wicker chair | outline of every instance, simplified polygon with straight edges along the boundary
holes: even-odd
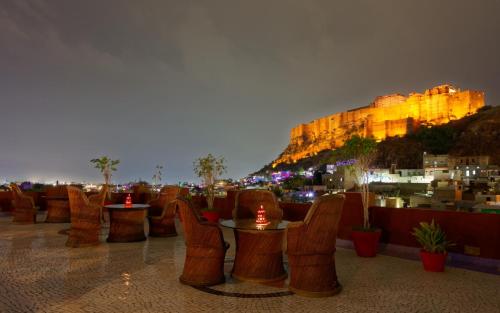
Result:
[[[177,203],[181,214],[186,246],[186,254],[183,272],[179,279],[182,283],[195,286],[209,286],[225,282],[224,271],[224,265],[225,253],[229,246],[224,240],[222,232],[218,225],[204,220],[193,207],[193,205],[187,200],[182,198],[178,198]]]
[[[232,213],[234,219],[256,218],[258,210],[262,204],[266,211],[266,216],[268,219],[281,220],[283,216],[283,212],[279,205],[277,198],[272,191],[256,189],[245,189],[247,190],[242,190],[237,193],[235,199],[235,206]]]
[[[104,205],[109,188],[107,184],[103,185],[99,193],[98,194],[90,195],[88,198],[88,199],[90,203],[100,205],[101,207]]]
[[[88,196],[88,199],[91,204],[95,204],[101,207],[101,212],[103,212],[102,209],[104,205],[109,192],[109,188],[107,184],[104,184],[99,192],[99,193]],[[101,213],[101,223],[105,223],[105,214]]]
[[[149,227],[150,225],[149,236],[158,237],[163,237],[176,236],[177,234],[175,226],[175,217],[177,210],[176,198],[179,196],[187,196],[188,189],[177,186],[164,186],[160,191],[159,197],[149,202],[150,207],[148,213]]]
[[[131,195],[133,204],[134,203],[147,203],[151,200],[152,192],[151,188],[149,186],[141,184],[136,185],[132,186],[132,195]]]
[[[11,184],[10,187],[12,191],[13,198],[12,202],[13,212],[13,222],[16,223],[31,224],[36,223],[36,219],[37,209],[35,206],[33,198],[24,194],[19,187],[15,184]]]
[[[340,292],[342,286],[338,283],[336,273],[334,256],[337,232],[345,197],[344,195],[326,195],[317,199],[309,210],[303,222],[297,222],[289,223],[287,229],[287,252],[291,274],[290,275],[289,289],[297,294],[306,296],[317,297],[330,296]]]
[[[70,247],[80,247],[96,245],[100,244],[99,235],[101,226],[102,206],[94,197],[94,202],[90,202],[83,191],[75,187],[69,186],[67,187],[70,205],[71,215],[71,227],[66,245]]]
[[[45,222],[50,223],[70,223],[70,210],[68,196],[67,192],[66,185],[55,185],[57,186],[48,187],[46,190],[46,202],[47,214]]]

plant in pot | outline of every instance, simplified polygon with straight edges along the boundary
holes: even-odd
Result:
[[[222,174],[226,172],[225,160],[221,157],[215,157],[211,154],[206,155],[208,156],[198,158],[193,164],[196,175],[201,178],[204,186],[204,191],[207,203],[207,208],[202,209],[202,215],[208,220],[214,222],[218,222],[220,215],[217,209],[213,207],[215,196],[215,184],[217,180]]]
[[[152,193],[155,194],[160,190],[163,172],[162,173],[163,167],[164,166],[156,165],[154,174],[152,177]]]
[[[369,168],[376,155],[377,142],[372,138],[366,138],[358,135],[354,135],[346,141],[341,149],[344,156],[350,158],[350,162],[346,162],[346,166],[356,180],[361,192],[363,211],[363,225],[354,227],[351,234],[353,242],[357,255],[361,257],[372,257],[376,256],[379,241],[381,233],[380,229],[374,228],[370,225],[369,216],[369,180]]]
[[[96,168],[100,170],[104,177],[104,181],[105,185],[110,186],[111,180],[112,172],[117,170],[116,166],[120,163],[120,160],[113,160],[105,156],[100,157],[102,158],[98,158],[90,160],[90,161],[94,166]],[[108,191],[106,195],[107,203],[109,203],[111,192],[108,188]]]
[[[442,272],[444,271],[447,255],[447,248],[454,245],[452,242],[447,241],[445,233],[433,219],[431,223],[424,222],[420,222],[420,226],[418,228],[414,228],[413,234],[417,240],[422,245],[422,249],[420,252],[421,259],[423,264],[424,270],[432,272]]]

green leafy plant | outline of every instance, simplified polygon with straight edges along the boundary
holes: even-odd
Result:
[[[424,222],[420,222],[418,228],[414,228],[413,234],[417,240],[422,246],[425,251],[433,253],[445,253],[448,247],[455,245],[446,239],[446,235],[439,225],[435,223],[434,218],[431,223]]]
[[[342,148],[342,153],[345,157],[355,159],[355,161],[350,165],[345,166],[355,177],[361,189],[364,218],[363,227],[366,229],[370,229],[369,216],[368,207],[369,209],[369,186],[368,182],[369,176],[369,169],[376,155],[377,149],[377,144],[375,139],[362,137],[358,135],[354,135],[345,142]]]
[[[155,172],[153,176],[152,175],[153,187],[157,187],[157,185],[161,184],[162,176],[163,175],[162,170],[163,170],[163,166],[157,165],[155,168]]]
[[[225,163],[225,159],[222,157],[215,157],[211,154],[208,154],[207,156],[199,158],[193,162],[194,171],[196,175],[202,179],[202,182],[205,188],[205,194],[208,206],[208,210],[213,210],[213,206],[215,195],[215,184],[221,175],[226,172],[227,168],[224,163]]]
[[[108,156],[103,156],[103,157],[90,160],[90,161],[94,166],[96,168],[100,170],[104,177],[105,183],[107,185],[109,185],[111,180],[112,172],[117,170],[116,166],[120,163],[120,160],[113,160],[107,157]]]
[[[273,186],[271,189],[271,191],[275,194],[277,198],[281,198],[282,197],[284,193],[282,189],[281,190],[280,186]]]

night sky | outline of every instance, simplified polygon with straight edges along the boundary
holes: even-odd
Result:
[[[114,182],[142,179],[150,181],[156,164],[165,166],[164,182],[193,181],[192,160],[209,152],[227,158],[228,177],[240,178],[270,162],[287,146],[291,127],[325,115],[369,104],[378,95],[399,92],[405,94],[448,82],[464,89],[485,90],[488,105],[500,105],[500,0],[461,1],[447,0],[408,1],[404,0],[323,1],[283,0],[138,1],[0,0],[0,181],[21,180],[101,181],[101,175],[88,164],[90,159],[103,155],[122,160]]]

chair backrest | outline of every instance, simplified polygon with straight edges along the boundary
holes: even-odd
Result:
[[[181,197],[185,197],[189,195],[189,188],[183,187],[182,187],[179,194]]]
[[[10,187],[11,188],[14,200],[16,200],[20,198],[23,194],[21,190],[17,184],[11,182]]]
[[[100,223],[101,215],[101,210],[100,206],[91,204],[85,194],[81,189],[71,186],[67,186],[70,208],[71,216],[71,220],[72,224],[78,220],[86,220],[90,222],[96,223]]]
[[[52,186],[47,188],[46,191],[46,195],[47,197],[60,198],[67,198],[68,196],[66,185],[55,185],[57,186]]]
[[[12,191],[12,203],[15,209],[32,209],[36,206],[35,205],[33,197],[24,194],[18,185],[14,183],[10,183],[10,187]]]
[[[200,244],[199,240],[197,239],[198,235],[198,226],[201,222],[201,218],[198,212],[194,207],[192,203],[187,199],[179,197],[177,200],[177,205],[179,210],[184,231],[184,238],[187,245]]]
[[[224,250],[224,241],[222,232],[216,224],[208,222],[202,220],[201,216],[188,199],[180,197],[178,197],[176,203],[180,211],[186,246],[191,247],[200,247]]]
[[[176,198],[180,195],[181,191],[181,187],[174,185],[168,185],[162,187],[158,198],[162,206],[172,201],[176,200]]]
[[[81,210],[85,207],[89,205],[89,203],[88,199],[85,194],[82,190],[76,187],[70,186],[66,186],[67,190],[70,204],[70,210],[75,212]]]
[[[258,209],[262,205],[266,211],[266,217],[269,219],[281,220],[283,216],[283,212],[279,205],[277,198],[271,191],[259,189],[247,189],[238,191],[235,197],[235,206],[233,212],[233,219],[248,218],[256,218]]]
[[[107,184],[104,184],[98,194],[92,195],[88,197],[89,202],[96,204],[100,206],[103,206],[105,202],[108,192],[109,188]]]
[[[335,249],[335,246],[339,222],[341,217],[345,196],[337,194],[335,195],[325,195],[317,198],[309,210],[303,222],[307,225],[305,237],[309,240],[311,245],[318,248],[314,250],[330,250]]]
[[[132,191],[133,191],[132,195],[132,199],[133,203],[146,203],[150,200],[151,196],[151,189],[148,185],[139,184],[137,185],[132,186]]]

